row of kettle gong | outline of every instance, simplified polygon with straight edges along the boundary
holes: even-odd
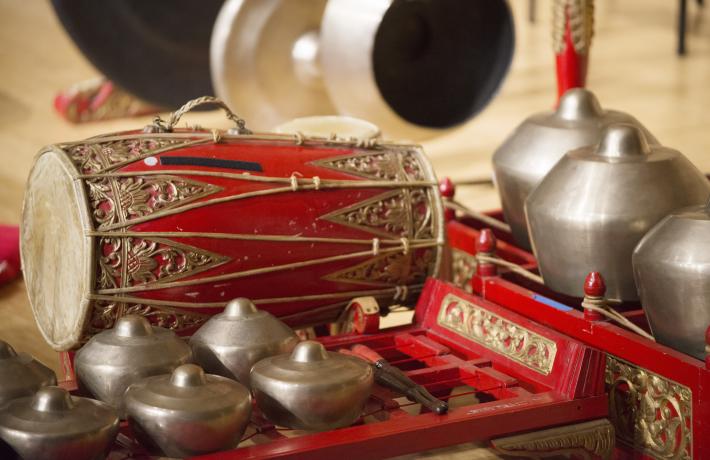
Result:
[[[119,430],[119,420],[114,409],[104,403],[86,398],[73,397],[65,390],[57,386],[57,380],[53,371],[25,353],[18,353],[8,344],[0,339],[0,459],[13,459],[19,456],[23,459],[46,460],[61,458],[87,460],[100,458],[107,452]]]
[[[626,113],[603,109],[592,92],[578,88],[565,92],[556,111],[536,114],[525,120],[493,155],[493,166],[504,214],[518,245],[534,251],[544,283],[552,290],[575,297],[583,297],[581,280],[591,271],[601,272],[607,282],[607,299],[618,302],[633,302],[640,299],[653,334],[657,341],[701,359],[705,356],[705,332],[710,320],[710,181],[679,151],[661,145],[636,119]]]
[[[257,309],[247,298],[231,300],[223,312],[210,318],[191,338],[189,344],[169,330],[151,325],[144,317],[131,315],[120,318],[113,327],[94,336],[76,353],[75,366],[79,388],[117,409],[121,418],[126,418],[138,440],[153,453],[178,457],[203,454],[237,447],[249,422],[252,409],[252,394],[261,412],[275,425],[311,431],[321,431],[350,425],[359,417],[372,387],[374,375],[371,365],[357,358],[325,350],[320,343],[309,341],[299,342],[293,331],[269,313]],[[190,435],[183,433],[189,427]]]

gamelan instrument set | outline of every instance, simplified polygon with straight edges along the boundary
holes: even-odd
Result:
[[[663,144],[632,115],[609,108],[584,86],[592,24],[592,1],[556,0],[553,26],[561,95],[556,108],[526,117],[491,156],[503,210],[479,213],[455,200],[456,183],[438,179],[421,145],[389,140],[387,136],[429,136],[473,117],[494,95],[512,59],[512,19],[505,1],[488,2],[479,12],[472,2],[356,2],[342,0],[291,2],[231,1],[203,12],[215,25],[209,49],[214,90],[222,97],[202,96],[142,128],[47,146],[38,153],[27,182],[20,233],[22,270],[32,310],[43,338],[61,355],[61,375],[0,339],[0,457],[30,459],[126,459],[387,458],[472,442],[487,458],[656,459],[710,459],[710,181],[680,152]],[[174,93],[155,91],[104,63],[102,70],[151,104],[168,105],[192,88],[212,91],[177,75]],[[63,23],[91,59],[105,62],[68,5],[54,0]],[[217,105],[234,126],[218,130],[179,123],[190,111]],[[451,94],[427,90],[442,69],[461,70],[446,86]],[[381,316],[414,310],[412,322],[394,327],[381,326]],[[466,61],[470,43],[493,37],[485,51]],[[251,120],[277,129],[252,132]],[[73,115],[103,118],[85,107]],[[187,56],[171,64],[189,69]],[[367,117],[372,123],[335,115]]]

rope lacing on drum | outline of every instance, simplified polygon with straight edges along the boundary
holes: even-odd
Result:
[[[299,146],[304,144],[305,137],[302,132],[298,131],[297,130],[294,134],[296,141],[296,145],[300,145]]]
[[[379,139],[375,137],[369,138],[353,138],[355,143],[355,147],[360,148],[370,149],[376,147],[379,143]]]
[[[395,289],[395,293],[393,299],[395,301],[404,301],[407,299],[408,295],[408,288],[405,284],[400,286],[396,286]]]
[[[299,190],[299,177],[302,177],[302,174],[297,172],[293,172],[289,178],[292,191],[295,192]],[[322,182],[320,176],[313,176],[311,179],[313,186],[315,190],[320,190],[321,184]]]
[[[406,255],[409,253],[410,247],[410,243],[407,237],[401,237],[400,240],[402,244],[402,252],[405,256]]]
[[[222,133],[220,130],[216,129],[212,129],[211,132],[212,132],[213,142],[216,143],[220,143],[222,139]]]
[[[372,243],[372,250],[373,256],[378,256],[380,252],[380,242],[379,238],[373,238]]]
[[[298,185],[299,187],[298,180],[298,179],[295,173],[293,173],[290,177],[290,182],[292,191],[294,192],[298,191]]]

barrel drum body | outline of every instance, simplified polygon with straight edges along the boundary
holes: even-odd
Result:
[[[335,320],[351,298],[371,294],[386,303],[415,295],[426,277],[437,274],[443,242],[442,208],[433,172],[419,146],[307,138],[288,135],[220,135],[204,131],[182,131],[171,133],[130,132],[92,138],[78,143],[53,145],[41,151],[31,172],[25,198],[21,236],[23,268],[33,312],[46,341],[61,351],[79,346],[92,335],[112,326],[117,318],[131,313],[146,316],[154,323],[188,335],[235,297],[247,297],[293,326],[317,324]]]

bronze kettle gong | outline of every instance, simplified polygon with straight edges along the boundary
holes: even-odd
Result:
[[[533,247],[545,284],[552,289],[567,295],[583,297],[583,281],[589,272],[596,271],[603,275],[607,286],[607,298],[616,301],[636,301],[638,297],[632,269],[632,252],[643,236],[664,217],[676,209],[705,202],[710,194],[710,182],[686,157],[676,150],[658,145],[650,145],[640,128],[627,124],[614,124],[606,128],[599,144],[570,151],[558,162],[526,200],[525,210]]]
[[[614,123],[629,123],[642,129],[647,141],[653,145],[659,142],[632,116],[623,112],[602,108],[596,97],[592,92],[582,88],[575,88],[567,91],[562,97],[556,110],[537,113],[525,119],[493,154],[493,166],[495,179],[506,221],[510,224],[514,239],[522,248],[531,249],[524,211],[524,204],[528,196],[566,152],[581,147],[598,143],[605,128]]]

